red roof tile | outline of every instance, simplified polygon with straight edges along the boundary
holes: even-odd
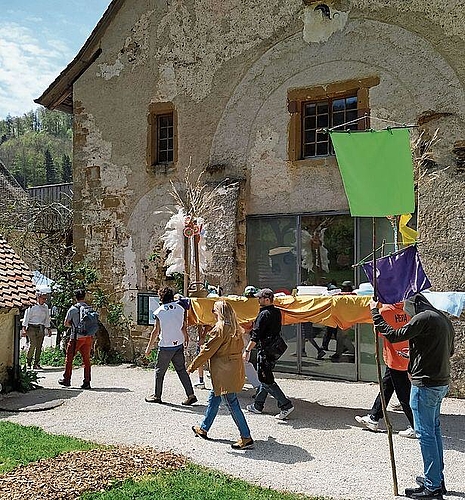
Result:
[[[35,302],[35,287],[32,278],[32,272],[8,244],[4,238],[0,235],[0,309],[5,308],[9,309],[15,307],[22,309],[27,307]]]

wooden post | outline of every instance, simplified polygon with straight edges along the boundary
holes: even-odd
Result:
[[[184,279],[183,294],[186,298],[188,294],[189,283],[190,265],[189,239],[189,238],[185,236],[184,237]]]
[[[393,492],[394,496],[398,496],[398,486],[396,468],[392,435],[392,426],[387,414],[386,401],[384,395],[382,380],[381,365],[379,353],[379,349],[380,343],[378,334],[374,325],[373,328],[375,339],[375,355],[377,370],[377,375],[384,419],[387,430],[390,455],[391,467],[393,482]],[[375,216],[372,219],[372,231],[373,253],[373,287],[374,291],[373,298],[376,302],[378,300],[377,287],[376,249],[376,225]]]
[[[193,245],[194,261],[195,271],[196,291],[200,290],[200,272],[199,251],[199,247],[200,235],[196,233],[193,237]]]

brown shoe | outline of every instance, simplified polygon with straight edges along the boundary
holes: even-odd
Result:
[[[182,402],[182,405],[187,406],[189,406],[197,402],[198,400],[196,396],[194,395],[189,395],[187,399]]]
[[[241,437],[236,443],[231,444],[232,449],[252,449],[254,446],[254,442],[252,438],[245,438]]]
[[[207,440],[209,439],[207,433],[207,431],[203,430],[201,427],[197,426],[192,426],[192,429],[196,437],[197,436]]]

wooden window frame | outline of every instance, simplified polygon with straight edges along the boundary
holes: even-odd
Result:
[[[292,89],[288,91],[288,109],[290,116],[288,139],[288,156],[289,160],[296,163],[321,161],[333,156],[329,154],[324,156],[304,157],[302,151],[303,147],[302,140],[302,122],[303,104],[309,102],[317,102],[327,100],[332,100],[352,95],[356,95],[357,99],[357,112],[358,118],[369,114],[369,89],[379,84],[380,80],[378,76],[373,76],[364,79],[350,80],[307,88],[301,89]],[[369,119],[366,121],[360,119],[360,130],[369,126]]]
[[[174,165],[178,159],[178,126],[177,113],[173,103],[153,103],[149,105],[148,124],[147,153],[147,164],[152,169],[166,169]],[[159,143],[158,118],[164,115],[172,115],[173,123],[173,160],[169,162],[159,162]]]

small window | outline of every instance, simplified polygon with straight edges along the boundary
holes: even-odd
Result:
[[[173,162],[174,154],[174,141],[173,118],[173,113],[162,115],[157,116],[157,129],[158,133],[157,142],[158,142],[157,147],[158,154],[157,163],[161,164]]]
[[[167,166],[177,161],[177,120],[175,108],[171,103],[153,103],[150,107],[148,122],[149,122],[148,141],[148,163],[150,167],[163,166]]]
[[[328,134],[319,130],[336,126],[355,120],[358,116],[357,101],[357,95],[350,95],[350,96],[316,102],[304,102],[302,105],[302,158],[321,156],[326,156],[334,153]],[[340,128],[347,129],[357,130],[359,127],[358,121],[354,123]]]
[[[328,135],[322,129],[335,127],[355,120],[360,117],[366,116],[366,120],[360,120],[340,128],[342,129],[360,130],[369,126],[369,88],[379,84],[379,77],[371,77],[361,80],[354,80],[329,84],[305,89],[293,89],[288,92],[288,109],[291,114],[288,145],[289,157],[290,161],[296,161],[335,155]]]

